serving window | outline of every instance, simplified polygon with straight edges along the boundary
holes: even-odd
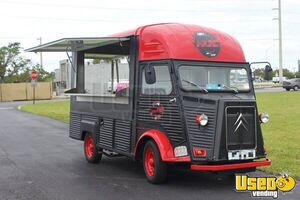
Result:
[[[111,60],[106,59],[96,60],[85,60],[85,76],[84,89],[85,93],[98,95],[105,96],[129,96],[128,91],[123,91],[124,89],[128,89],[129,85],[129,64],[125,57],[121,57]]]
[[[87,50],[83,52],[83,60],[85,61],[78,65],[78,71],[79,75],[77,77],[78,81],[77,82],[78,93],[76,96],[76,101],[81,101],[96,102],[105,103],[128,104],[130,94],[129,90],[130,86],[130,50],[129,41],[125,41],[108,45]]]

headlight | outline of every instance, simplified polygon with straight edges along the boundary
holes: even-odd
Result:
[[[269,114],[265,112],[264,113],[260,113],[259,116],[260,121],[263,123],[267,123],[269,120]]]
[[[197,115],[196,118],[196,122],[197,124],[202,126],[206,126],[208,122],[208,117],[204,114],[200,114],[202,115]]]

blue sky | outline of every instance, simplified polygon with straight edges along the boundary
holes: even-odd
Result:
[[[271,9],[277,7],[278,0],[156,0],[147,1],[139,0],[133,0],[129,1],[119,0],[101,1],[103,0],[87,0],[83,1],[73,0],[50,0],[0,0],[0,22],[1,26],[0,37],[0,46],[5,45],[9,42],[19,41],[25,49],[39,44],[38,37],[42,37],[44,42],[48,42],[65,37],[86,37],[101,36],[130,29],[147,24],[165,22],[174,22],[189,23],[207,26],[229,33],[240,41],[245,53],[248,62],[269,60],[274,68],[278,68],[278,22],[271,19],[277,17],[277,12]],[[283,46],[283,67],[286,67],[293,71],[297,68],[297,61],[300,57],[300,1],[294,0],[282,0]],[[65,54],[51,53],[44,53],[43,58],[44,66],[47,70],[51,71],[58,67],[59,60],[68,58]],[[39,62],[39,55],[32,53],[23,53],[26,57],[30,58],[35,62]]]

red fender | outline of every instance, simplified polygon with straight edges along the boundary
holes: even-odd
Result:
[[[161,157],[162,161],[167,162],[189,162],[191,161],[190,156],[175,157],[174,155],[173,148],[167,136],[162,132],[154,129],[150,129],[142,134],[138,140],[138,141],[135,148],[135,155],[137,155],[137,148],[144,137],[150,137],[154,140],[157,145],[160,152]]]

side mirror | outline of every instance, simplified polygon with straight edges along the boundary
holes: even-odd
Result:
[[[265,73],[272,72],[273,70],[271,66],[270,65],[266,65],[265,68]]]
[[[151,65],[149,65],[145,67],[145,80],[147,84],[154,84],[156,81],[156,75],[154,67]]]
[[[265,65],[264,74],[264,79],[266,80],[270,80],[271,76],[270,72],[272,72],[273,71],[270,63],[268,62],[254,62],[250,63],[250,68],[254,69],[252,67],[255,65],[259,65],[259,66],[263,64],[267,64]],[[254,72],[252,72],[252,80],[256,79],[255,78]]]
[[[267,80],[271,80],[272,79],[271,76],[271,72],[273,71],[270,65],[266,65],[264,71],[264,79]]]

